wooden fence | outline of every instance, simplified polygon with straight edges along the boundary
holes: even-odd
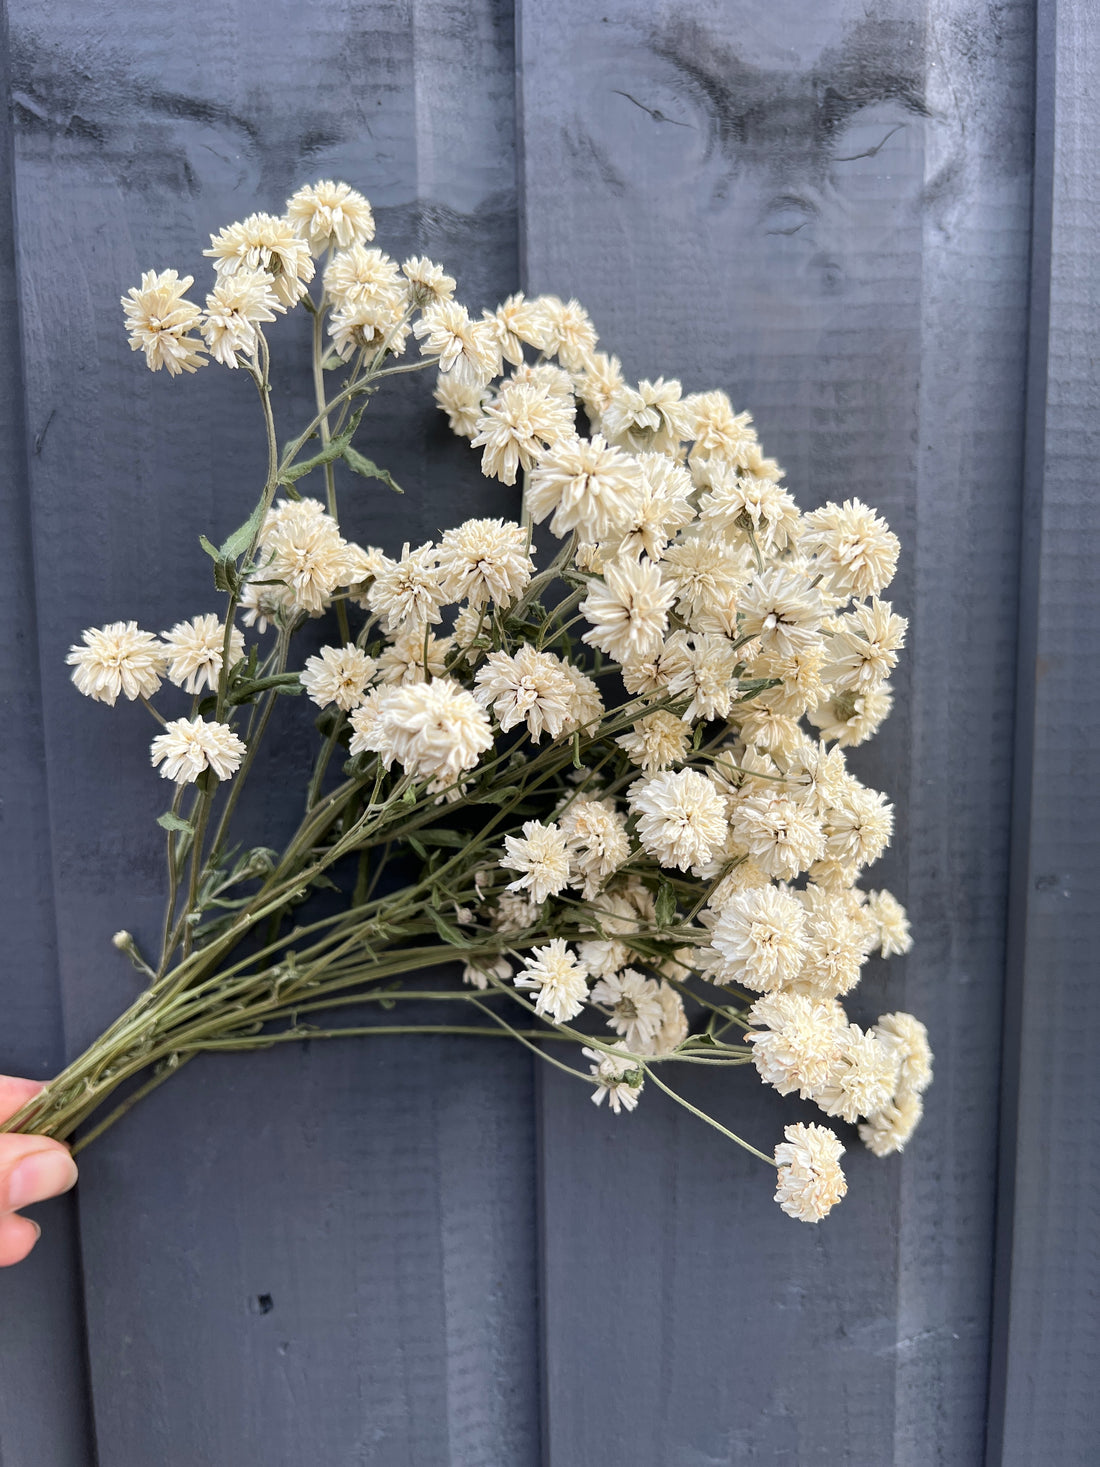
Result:
[[[893,600],[912,624],[894,714],[857,766],[898,805],[896,844],[875,874],[909,905],[915,951],[869,971],[852,1010],[861,1019],[902,1005],[927,1019],[938,1061],[923,1128],[904,1156],[883,1163],[852,1147],[849,1199],[818,1229],[784,1220],[757,1165],[655,1094],[626,1120],[594,1111],[583,1090],[508,1048],[434,1038],[343,1042],[195,1062],[86,1154],[77,1195],[37,1210],[47,1230],[31,1261],[0,1279],[1,1467],[529,1467],[705,1467],[753,1462],[826,1467],[1083,1467],[1096,1461],[1099,950],[1096,787],[1100,190],[1096,178],[1100,9],[1084,0],[449,0],[96,0],[8,0],[0,274],[3,597],[2,1069],[48,1076],[134,996],[136,976],[108,942],[117,927],[151,933],[160,915],[159,783],[144,766],[145,726],[130,704],[110,714],[73,693],[63,655],[82,627],[124,617],[157,629],[208,605],[208,571],[190,547],[240,520],[258,464],[247,400],[213,372],[180,383],[146,373],[124,341],[117,298],[146,268],[204,275],[205,234],[317,177],[344,177],[372,198],[383,248],[443,258],[477,308],[519,288],[580,296],[631,376],[677,375],[689,390],[721,385],[752,414],[803,506],[856,494],[882,509],[904,544]],[[430,536],[463,512],[508,512],[507,496],[439,423],[425,384],[378,403],[369,451],[412,490],[397,507],[366,488],[351,511],[356,538],[391,543]],[[767,1149],[797,1111],[753,1079],[703,1076],[688,1092]],[[277,383],[281,409],[303,417],[309,383],[293,373]],[[306,735],[293,725],[279,759],[299,768]]]

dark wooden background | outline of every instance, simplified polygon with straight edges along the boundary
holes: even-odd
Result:
[[[373,200],[383,248],[441,257],[476,308],[519,288],[578,294],[631,376],[678,375],[689,390],[721,385],[750,410],[803,506],[855,494],[883,510],[904,545],[894,600],[912,626],[893,717],[857,764],[898,806],[897,840],[875,876],[907,901],[917,942],[909,958],[872,967],[853,1005],[858,1018],[905,1006],[927,1020],[938,1062],[923,1129],[903,1157],[879,1163],[851,1140],[848,1200],[817,1229],[784,1220],[757,1165],[654,1094],[618,1121],[520,1052],[470,1041],[355,1041],[196,1061],[87,1153],[77,1195],[37,1210],[46,1232],[31,1261],[0,1279],[1,1467],[588,1467],[811,1467],[1075,1467],[1095,1463],[1100,1326],[1096,783],[1100,190],[1096,177],[1100,12],[1085,0],[465,0],[8,0],[0,271],[3,783],[1,1068],[46,1077],[130,999],[137,977],[108,941],[119,926],[151,935],[161,911],[159,784],[144,764],[148,729],[130,704],[110,712],[75,695],[62,659],[83,626],[131,616],[155,630],[211,604],[197,533],[226,534],[252,499],[260,449],[247,385],[214,370],[182,382],[148,374],[124,343],[117,297],[146,269],[172,266],[206,280],[205,234],[319,176],[344,177]],[[356,536],[386,543],[432,535],[462,512],[510,513],[511,498],[438,423],[427,384],[414,379],[375,404],[369,451],[411,490],[398,504],[367,486],[351,509]],[[702,1077],[688,1091],[767,1150],[797,1111],[754,1080]],[[306,416],[308,380],[289,365],[278,378],[279,412]],[[292,772],[306,756],[306,726],[292,720],[277,758]]]

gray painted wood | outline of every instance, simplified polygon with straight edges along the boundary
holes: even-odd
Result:
[[[581,296],[629,375],[678,375],[688,390],[721,385],[753,415],[803,505],[855,494],[880,507],[903,540],[903,564],[892,597],[912,623],[894,716],[854,766],[897,802],[895,849],[873,874],[908,903],[917,942],[912,956],[872,970],[851,1007],[859,1019],[904,1006],[927,1019],[939,1063],[923,1129],[903,1158],[878,1163],[848,1131],[850,1196],[826,1224],[810,1230],[777,1215],[766,1170],[653,1095],[629,1118],[597,1113],[564,1076],[541,1075],[546,1462],[557,1467],[584,1460],[686,1463],[955,1464],[980,1461],[983,1447],[1008,838],[1027,289],[1032,41],[1029,4],[774,4],[605,1],[598,6],[520,6],[525,286]],[[685,1093],[765,1150],[800,1112],[745,1075],[685,1083]]]
[[[0,929],[4,934],[4,1020],[0,1033],[0,1072],[48,1078],[62,1063],[62,1044],[39,685],[19,327],[19,295],[13,247],[10,123],[5,109],[0,125],[0,444],[5,470],[0,483],[0,542],[6,549],[6,573],[0,580],[0,703],[4,732],[4,774],[0,821]],[[0,1276],[0,1464],[4,1467],[83,1467],[90,1446],[79,1265],[75,1235],[75,1198],[69,1197],[31,1210],[45,1232],[28,1262]],[[8,95],[3,21],[0,15],[0,94]]]
[[[320,176],[348,177],[376,204],[380,241],[395,253],[445,253],[474,307],[513,287],[517,272],[512,12],[497,0],[448,5],[379,3],[292,8],[212,3],[130,5],[12,4],[15,177],[27,419],[32,435],[50,427],[31,467],[32,525],[59,958],[68,1048],[83,1044],[134,993],[136,976],[108,944],[121,925],[151,944],[161,910],[160,842],[151,818],[165,806],[164,786],[146,766],[147,726],[129,704],[112,712],[80,698],[69,685],[63,654],[83,626],[131,615],[153,630],[214,604],[196,535],[224,536],[255,498],[263,435],[247,386],[213,370],[182,382],[149,375],[125,343],[117,297],[146,269],[173,266],[207,280],[206,234],[255,208],[278,208],[294,186]],[[118,1467],[233,1461],[245,1464],[527,1464],[537,1452],[532,1079],[523,1052],[427,1040],[376,1047],[355,1044],[197,1061],[86,1156],[80,1190],[91,1381],[100,1459]],[[348,515],[356,536],[392,546],[450,523],[454,498],[501,513],[508,492],[485,483],[418,381],[378,403],[368,448],[410,491],[402,502],[358,486]],[[310,417],[300,320],[279,330],[278,411],[288,425]],[[309,730],[292,715],[278,755],[289,780],[304,763]],[[272,801],[254,820],[276,834],[297,816]]]
[[[1009,1022],[1006,1027],[1003,1164],[989,1450],[990,1467],[1022,1467],[1044,1458],[1082,1465],[1096,1460],[1096,1381],[1100,1360],[1096,1223],[1100,1210],[1100,1130],[1095,1101],[1100,1022],[1095,957],[1100,943],[1100,862],[1096,837],[1100,808],[1094,772],[1100,704],[1093,674],[1100,605],[1100,503],[1096,465],[1100,448],[1100,380],[1095,363],[1100,321],[1100,201],[1096,180],[1097,106],[1095,80],[1100,62],[1100,17],[1091,5],[1063,0],[1040,6],[1031,356],[1018,716],[1017,809],[1013,869]]]

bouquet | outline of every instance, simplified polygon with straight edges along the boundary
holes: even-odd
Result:
[[[650,1084],[777,1170],[776,1200],[789,1216],[816,1223],[846,1192],[839,1136],[824,1124],[792,1123],[770,1156],[687,1102],[671,1082],[676,1065],[754,1067],[763,1081],[851,1124],[876,1156],[901,1150],[917,1125],[932,1066],[924,1025],[907,1013],[887,1013],[868,1031],[849,1021],[842,1004],[870,953],[905,953],[911,944],[905,912],[893,895],[856,884],[890,841],[893,808],[847,770],[845,751],[872,737],[892,706],[888,683],[907,625],[881,596],[894,575],[899,542],[873,510],[855,499],[802,515],[744,414],[720,390],[684,394],[678,380],[627,382],[578,301],[516,294],[478,320],[455,300],[456,281],[427,257],[397,262],[376,247],[370,203],[344,183],[321,182],[297,191],[279,216],[257,212],[211,237],[215,284],[201,308],[176,270],[146,273],[122,301],[131,344],[152,368],[180,377],[213,363],[254,384],[267,445],[267,478],[245,521],[219,544],[201,540],[223,605],[154,635],[130,620],[87,630],[68,655],[77,689],[97,701],[140,700],[156,724],[150,759],[173,793],[163,815],[168,892],[159,955],[146,955],[127,931],[113,939],[146,980],[133,1005],[4,1128],[89,1141],[194,1055],[332,1035],[442,1032],[510,1038],[574,1077],[617,1114],[632,1112]],[[342,534],[336,469],[398,488],[356,443],[368,407],[399,373],[437,372],[436,402],[481,459],[482,472],[515,490],[515,519],[470,519],[395,555]],[[235,814],[258,751],[287,696],[315,703],[319,745],[298,828],[281,851],[235,840]],[[287,436],[276,429],[271,394],[273,326],[291,309],[311,314],[315,415]],[[319,653],[296,659],[296,633],[324,615],[329,629]]]

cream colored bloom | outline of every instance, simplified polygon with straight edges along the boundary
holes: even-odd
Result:
[[[522,644],[514,655],[501,651],[491,653],[476,675],[474,696],[483,707],[492,708],[501,729],[505,732],[525,722],[533,740],[539,742],[544,731],[556,739],[567,725],[576,690],[559,658],[552,654],[538,652],[528,644]]]
[[[548,1016],[558,1023],[566,1023],[580,1013],[588,993],[588,973],[562,939],[554,938],[546,945],[533,948],[526,966],[514,980],[516,988],[536,991],[535,1009],[540,1015]]]
[[[204,364],[205,347],[199,337],[187,334],[201,325],[202,313],[199,307],[183,296],[193,283],[193,276],[180,278],[175,270],[160,272],[143,272],[140,287],[131,288],[127,296],[121,298],[131,350],[143,350],[150,370],[166,368],[171,375],[194,371]]]
[[[630,937],[656,925],[655,900],[651,892],[636,877],[625,880],[619,878],[611,889],[602,892],[590,902],[604,935],[579,943],[579,953],[590,973],[597,977],[607,977],[621,970],[631,961],[633,950],[629,944]]]
[[[535,903],[542,904],[549,896],[559,894],[569,884],[570,862],[564,835],[556,823],[548,825],[532,820],[524,823],[521,837],[505,836],[505,853],[500,860],[500,866],[522,873],[507,886],[509,891],[527,890]]]
[[[548,356],[556,356],[563,366],[571,372],[583,370],[596,346],[598,338],[587,312],[574,298],[564,303],[556,296],[540,296],[530,303],[533,308],[538,347]]]
[[[725,802],[712,783],[695,770],[662,773],[636,781],[628,791],[628,804],[638,817],[638,834],[644,849],[663,866],[682,869],[704,865],[722,845],[727,831]]]
[[[154,635],[140,630],[134,620],[85,630],[82,634],[84,646],[71,645],[66,658],[67,664],[73,666],[72,680],[82,694],[113,707],[120,694],[132,701],[142,698],[150,698],[158,691],[167,664],[167,651]]]
[[[388,351],[398,356],[404,352],[410,329],[404,319],[405,303],[400,300],[389,306],[366,302],[350,302],[339,305],[330,318],[329,329],[334,350],[341,359],[346,360],[360,349],[375,354]]]
[[[876,733],[892,708],[893,697],[890,689],[884,685],[860,694],[841,693],[807,710],[808,719],[819,729],[823,739],[834,740],[841,747],[855,747],[865,742]]]
[[[521,526],[498,519],[470,519],[444,533],[438,549],[438,567],[444,596],[448,602],[467,601],[471,607],[480,608],[491,602],[505,609],[519,598],[529,582],[534,568],[525,531]]]
[[[601,428],[610,441],[634,452],[651,451],[674,453],[678,450],[682,438],[687,436],[690,417],[681,400],[681,383],[660,378],[654,382],[641,381],[636,390],[624,385],[614,391],[601,417]]]
[[[658,987],[657,999],[662,1011],[661,1024],[654,1036],[638,1047],[638,1053],[666,1056],[674,1052],[688,1036],[689,1028],[684,1006],[679,994],[666,981],[660,980]]]
[[[689,415],[688,436],[694,439],[693,456],[723,460],[737,468],[748,468],[758,444],[751,417],[747,412],[735,414],[725,392],[717,390],[689,395],[684,401],[684,407]]]
[[[842,1007],[833,1001],[827,1003],[799,993],[780,990],[756,1000],[749,1011],[749,1022],[764,1027],[747,1033],[744,1040],[753,1045],[753,1061],[763,1080],[783,1095],[797,1092],[802,1099],[810,1098],[828,1079],[836,1056],[845,1038],[846,1018]]]
[[[877,861],[889,844],[893,829],[893,808],[882,793],[867,788],[849,775],[840,799],[824,816],[825,854],[828,859],[857,868]]]
[[[417,308],[422,308],[438,301],[453,299],[457,281],[445,272],[442,266],[423,256],[406,258],[401,267],[401,271],[408,281],[412,303]]]
[[[913,946],[909,923],[905,909],[889,891],[869,891],[866,909],[876,928],[876,945],[881,951],[882,957],[909,952]]]
[[[516,293],[508,297],[492,314],[504,360],[518,367],[524,363],[524,345],[540,345],[544,328],[541,311],[535,303],[527,300],[523,293]]]
[[[500,372],[502,361],[497,334],[493,323],[472,321],[464,307],[452,300],[443,300],[429,306],[412,329],[421,343],[420,349],[422,356],[438,359],[440,373],[451,375],[464,386],[478,389],[485,386]]]
[[[163,733],[152,739],[151,760],[154,766],[162,765],[161,775],[180,784],[192,783],[209,767],[220,781],[228,780],[237,770],[246,751],[245,745],[227,724],[210,722],[198,717],[193,719],[183,718],[167,722]]]
[[[921,1094],[932,1082],[932,1055],[925,1026],[912,1015],[902,1012],[881,1015],[872,1031],[879,1041],[893,1050],[899,1066],[897,1089],[898,1095]]]
[[[245,271],[265,271],[271,278],[273,291],[284,307],[292,307],[302,298],[315,271],[308,245],[296,233],[287,219],[263,213],[254,213],[242,221],[230,225],[211,237],[211,248],[203,252],[205,256],[213,258],[219,279]]]
[[[449,427],[456,435],[472,439],[478,431],[478,425],[483,415],[483,406],[488,390],[487,386],[478,384],[472,385],[458,380],[452,375],[439,376],[434,393],[434,398],[441,410],[447,414]]]
[[[541,523],[552,515],[550,529],[559,538],[575,530],[583,540],[601,541],[625,531],[637,513],[643,498],[642,475],[638,463],[597,435],[590,439],[571,437],[557,442],[544,454],[528,480],[527,503],[534,522]]]
[[[217,691],[222,666],[225,631],[224,624],[216,614],[208,613],[175,624],[170,631],[161,633],[168,657],[167,676],[172,683],[192,694],[197,694],[205,687]],[[244,640],[242,632],[234,626],[230,639],[230,667],[244,656]]]
[[[831,590],[842,598],[878,596],[893,579],[900,547],[897,537],[890,531],[884,521],[857,498],[840,505],[830,503],[804,517],[801,547],[806,554],[814,556],[816,569],[823,573]]]
[[[620,663],[635,662],[651,657],[661,649],[674,592],[663,582],[659,566],[644,559],[637,562],[629,560],[611,563],[605,568],[603,579],[590,581],[588,594],[580,606],[580,613],[593,625],[581,638],[588,645],[595,646]]]
[[[873,1154],[881,1158],[902,1151],[919,1124],[923,1113],[923,1104],[920,1094],[913,1092],[907,1092],[859,1125],[859,1134],[864,1143]]]
[[[462,981],[479,990],[485,991],[493,981],[504,983],[511,979],[513,972],[511,964],[507,958],[500,956],[481,955],[464,966],[462,973]]]
[[[285,310],[273,292],[271,277],[264,272],[243,270],[219,280],[206,299],[206,311],[202,332],[211,356],[233,370],[239,366],[238,353],[248,357],[254,356],[257,350],[257,324],[275,321],[275,312]]]
[[[758,639],[760,651],[765,655],[790,656],[816,639],[823,614],[820,596],[806,576],[785,566],[774,566],[757,575],[742,595],[740,603],[742,634]]]
[[[494,930],[503,934],[510,935],[522,932],[534,926],[540,919],[543,903],[534,901],[528,894],[505,889],[498,897],[490,916],[491,924]]]
[[[283,582],[287,588],[291,605],[296,610],[317,617],[327,608],[336,589],[349,583],[356,571],[355,561],[349,554],[350,547],[340,534],[335,521],[326,513],[302,509],[309,501],[292,506],[298,513],[276,512],[263,531],[262,542],[268,558],[262,567],[260,579]]]
[[[323,647],[318,654],[307,658],[300,681],[310,699],[322,708],[334,704],[346,713],[361,705],[376,668],[375,661],[353,643],[340,647]]]
[[[845,690],[860,693],[879,687],[896,665],[898,651],[904,646],[907,621],[893,614],[889,603],[872,598],[870,602],[857,604],[852,611],[837,618],[835,632],[828,640],[828,662],[823,671],[824,678],[837,691]]]
[[[732,898],[723,906],[711,935],[711,944],[723,960],[715,975],[715,982],[732,983],[759,991],[770,992],[787,986],[797,977],[806,953],[807,939],[805,913],[796,897],[771,885],[747,890]]]
[[[591,1061],[590,1073],[595,1079],[592,1097],[593,1102],[598,1106],[606,1098],[612,1111],[617,1115],[623,1110],[629,1112],[635,1110],[644,1082],[644,1072],[637,1062],[625,1055],[620,1056],[606,1051],[598,1051],[583,1046],[581,1054]]]
[[[775,1147],[775,1159],[778,1170],[778,1184],[774,1199],[788,1216],[806,1222],[817,1223],[846,1195],[847,1185],[839,1160],[845,1149],[833,1131],[819,1125],[799,1123],[785,1127],[786,1140]]]
[[[271,625],[275,623],[279,615],[290,603],[290,598],[285,586],[249,580],[245,583],[240,593],[239,606],[245,626],[256,629],[261,633],[266,632]]]
[[[631,732],[616,739],[616,743],[624,749],[631,761],[647,772],[654,772],[682,762],[687,755],[691,732],[690,727],[681,719],[666,710],[658,710],[635,723]]]
[[[570,438],[574,433],[574,411],[571,397],[567,403],[547,387],[520,380],[507,379],[501,383],[496,396],[485,405],[470,446],[483,448],[482,475],[498,478],[507,485],[513,485],[520,470],[529,470],[541,454],[559,441]]]
[[[741,595],[749,580],[749,571],[743,553],[736,547],[702,533],[689,534],[668,547],[662,561],[662,574],[676,592],[678,612],[693,628],[731,630],[735,624],[736,608]]]
[[[706,482],[710,490],[700,499],[700,519],[709,530],[724,533],[735,543],[755,543],[762,554],[768,555],[785,550],[798,536],[799,514],[793,498],[772,480],[739,473],[726,462],[692,459],[692,470],[698,480]]]
[[[590,995],[592,1002],[605,1005],[612,1010],[608,1020],[609,1027],[622,1037],[628,1049],[636,1053],[654,1040],[660,1032],[665,1016],[657,983],[636,970],[630,968],[601,980],[593,988]]]
[[[664,453],[644,452],[636,456],[642,475],[641,492],[637,507],[630,519],[624,522],[622,538],[611,550],[610,558],[646,555],[652,560],[660,559],[665,549],[680,531],[692,523],[695,513],[690,501],[693,488],[691,476],[684,467]]]
[[[566,840],[570,858],[571,885],[580,886],[585,900],[593,898],[602,888],[610,877],[630,856],[630,844],[626,832],[626,819],[617,811],[613,800],[590,795],[579,795],[569,803],[560,816],[560,825]]]
[[[462,774],[475,767],[482,753],[492,746],[492,734],[488,719],[470,693],[448,678],[440,678],[429,683],[407,684],[383,689],[374,708],[370,699],[352,715],[352,724],[360,736],[359,747],[377,751],[386,767],[396,760],[412,777],[430,781],[429,789],[434,792],[452,785]],[[357,716],[368,708],[370,721],[365,729]],[[358,751],[353,738],[352,752]]]
[[[347,249],[351,245],[374,239],[375,224],[370,204],[364,196],[345,183],[325,180],[298,189],[287,202],[286,215],[297,234],[308,243],[314,256],[320,256],[327,248]]]
[[[445,675],[448,658],[456,645],[453,637],[439,637],[432,633],[426,634],[415,625],[411,630],[397,633],[392,642],[381,651],[378,660],[379,679],[386,684],[417,683]]]
[[[883,1041],[873,1032],[865,1032],[857,1024],[850,1024],[841,1032],[824,1081],[813,1089],[812,1098],[828,1115],[839,1117],[851,1123],[879,1112],[891,1101],[898,1084],[900,1058],[896,1047]]]
[[[808,940],[805,960],[796,985],[799,990],[824,999],[833,998],[846,994],[858,983],[866,953],[863,941],[863,927],[854,922],[843,900],[831,893],[821,892],[811,884],[802,895],[808,911]]]
[[[377,325],[392,325],[404,312],[408,303],[408,287],[396,262],[384,252],[376,248],[368,249],[358,243],[333,256],[325,270],[323,278],[324,292],[338,312],[360,307],[366,313],[361,320]]]
[[[734,803],[731,814],[731,827],[734,838],[761,868],[777,879],[790,880],[806,870],[825,854],[826,844],[822,823],[808,808],[785,792],[743,793]]]
[[[680,631],[673,634],[666,643],[662,664],[669,696],[688,697],[689,701],[681,716],[686,724],[698,719],[725,719],[730,716],[733,700],[739,690],[734,671],[739,656],[725,636],[706,633],[688,633]]]
[[[573,687],[568,716],[568,726],[578,729],[592,730],[604,713],[604,704],[598,688],[593,680],[583,673],[573,663],[563,663],[563,670]]]
[[[607,411],[618,390],[624,386],[620,358],[595,351],[587,360],[583,368],[574,378],[577,392],[594,427],[600,427],[603,413]]]
[[[371,610],[378,616],[387,634],[403,631],[423,633],[425,626],[441,622],[440,608],[446,600],[439,569],[437,548],[428,541],[412,552],[406,541],[399,561],[388,560],[378,568],[374,581],[367,592],[367,600]]]

